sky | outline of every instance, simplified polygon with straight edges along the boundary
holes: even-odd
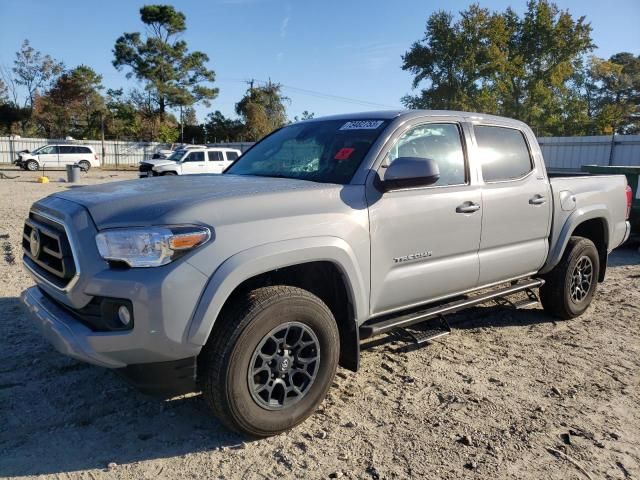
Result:
[[[290,100],[287,110],[290,119],[306,110],[317,116],[401,107],[401,97],[411,92],[411,75],[401,69],[401,57],[414,42],[423,38],[426,20],[433,11],[444,9],[455,13],[465,9],[472,2],[453,0],[438,2],[423,0],[324,0],[309,2],[278,0],[197,0],[168,1],[156,3],[170,3],[187,16],[187,30],[183,36],[190,49],[204,51],[210,58],[209,67],[216,72],[216,85],[221,92],[209,108],[197,107],[198,118],[201,122],[209,111],[219,110],[226,115],[235,116],[234,107],[246,90],[248,79],[264,82],[270,79],[283,85],[283,92]],[[112,66],[114,42],[123,32],[143,31],[138,9],[146,3],[135,0],[0,0],[0,67],[11,67],[16,52],[25,38],[29,39],[33,47],[62,61],[70,68],[84,63],[102,75],[104,87],[129,89],[140,85]],[[594,53],[603,58],[624,50],[640,55],[640,0],[618,0],[614,2],[587,0],[555,0],[558,7],[568,10],[574,17],[585,16],[593,28],[592,36],[597,47]],[[525,10],[526,1],[480,0],[481,6],[501,11],[510,6],[520,14]]]

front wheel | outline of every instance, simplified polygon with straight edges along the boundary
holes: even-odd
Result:
[[[29,171],[36,171],[39,169],[39,165],[37,161],[33,160],[29,160],[26,164],[26,169]]]
[[[561,261],[558,265],[545,276],[545,283],[540,290],[540,299],[545,311],[561,319],[570,319],[581,315],[589,306],[595,293],[599,275],[600,264],[598,252],[593,242],[586,238],[576,236],[570,238]]]
[[[339,332],[331,311],[318,297],[303,289],[287,286],[271,286],[258,288],[235,298],[232,305],[225,307],[202,355],[202,380],[204,398],[221,421],[229,428],[256,437],[265,437],[286,431],[306,419],[324,398],[333,380],[337,367],[339,355]]]
[[[173,171],[169,171],[161,173],[161,176],[173,176],[177,175],[177,172]]]

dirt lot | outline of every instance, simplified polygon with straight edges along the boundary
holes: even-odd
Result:
[[[105,478],[373,478],[526,478],[533,479],[640,478],[640,256],[634,247],[614,252],[606,282],[600,286],[594,303],[586,315],[572,321],[554,322],[538,308],[516,311],[495,307],[479,308],[453,318],[454,333],[426,348],[406,351],[401,342],[388,341],[362,353],[362,370],[356,375],[341,369],[328,398],[311,418],[289,434],[254,442],[224,430],[197,395],[166,401],[138,394],[111,371],[76,362],[57,353],[36,333],[21,306],[18,294],[32,282],[20,265],[22,223],[33,200],[69,187],[56,181],[64,172],[51,175],[53,184],[34,184],[35,175],[20,171],[19,179],[0,182],[0,477]],[[132,178],[132,173],[93,171],[82,179],[83,184]]]

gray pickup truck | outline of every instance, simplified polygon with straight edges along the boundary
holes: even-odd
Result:
[[[37,283],[21,297],[42,333],[62,353],[93,364],[118,370],[145,391],[167,394],[201,390],[208,404],[227,427],[255,436],[267,436],[287,430],[307,418],[327,394],[338,365],[357,371],[362,340],[399,328],[430,339],[444,328],[442,316],[485,301],[527,293],[526,299],[509,302],[516,307],[538,301],[549,314],[566,320],[581,314],[589,307],[598,282],[604,281],[608,253],[628,238],[631,194],[623,175],[549,179],[534,133],[522,122],[488,115],[445,111],[394,111],[334,116],[297,123],[275,131],[247,151],[222,175],[203,175],[117,182],[62,191],[34,203],[24,226],[24,264]]]

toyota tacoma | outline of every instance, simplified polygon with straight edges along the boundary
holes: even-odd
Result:
[[[590,305],[598,282],[604,281],[608,253],[628,238],[631,195],[624,176],[587,176],[579,178],[549,178],[533,130],[518,121],[489,115],[444,111],[392,111],[333,116],[288,125],[263,138],[220,175],[158,177],[70,189],[47,197],[33,204],[23,230],[24,264],[36,283],[21,296],[41,332],[60,352],[85,362],[117,370],[144,391],[169,394],[199,391],[225,426],[253,436],[268,436],[287,430],[307,418],[327,394],[338,365],[357,371],[362,340],[400,328],[406,329],[439,321],[442,316],[481,302],[527,292],[526,305],[539,300],[547,314],[566,320],[582,314]]]

